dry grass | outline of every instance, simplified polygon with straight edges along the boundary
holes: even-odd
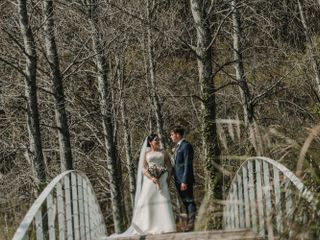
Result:
[[[317,125],[309,130],[309,134],[304,143],[302,147],[300,152],[299,157],[296,168],[296,175],[299,177],[301,177],[303,170],[304,161],[308,150],[311,145],[312,141],[318,136],[320,135],[320,124]]]
[[[237,118],[233,119],[219,119],[217,122],[217,131],[222,149],[222,159],[223,159],[221,168],[226,170],[229,174],[224,174],[224,187],[225,191],[228,191],[228,186],[235,172],[243,162],[249,157],[258,155],[268,157],[280,162],[288,168],[293,170],[296,166],[298,171],[303,172],[303,168],[307,152],[311,150],[311,144],[320,135],[320,124],[309,130],[307,138],[299,137],[295,139],[286,135],[281,126],[272,126],[266,127],[260,126],[255,122],[248,128],[246,128],[244,123]],[[212,216],[216,210],[210,201],[204,197],[198,212],[197,230],[206,230],[212,228]],[[305,177],[310,177],[310,175],[305,175]],[[320,176],[315,176],[315,178],[320,178]],[[296,135],[299,136],[298,132]],[[302,180],[307,180],[307,178]]]

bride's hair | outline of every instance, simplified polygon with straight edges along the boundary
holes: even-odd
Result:
[[[159,138],[160,137],[156,134],[153,133],[151,134],[147,137],[147,147],[151,147],[150,144],[150,142],[154,140],[155,138]]]

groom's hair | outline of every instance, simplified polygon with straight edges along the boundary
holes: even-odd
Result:
[[[183,137],[185,133],[185,129],[180,126],[174,126],[171,130],[172,132],[177,133],[181,135]]]

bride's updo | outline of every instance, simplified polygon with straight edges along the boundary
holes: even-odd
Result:
[[[147,137],[147,147],[151,147],[150,142],[154,140],[156,138],[160,139],[158,138],[160,137],[156,134],[153,133],[151,134]]]

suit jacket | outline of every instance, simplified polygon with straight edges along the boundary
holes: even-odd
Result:
[[[175,157],[174,174],[175,181],[177,184],[184,183],[188,184],[192,184],[196,181],[194,180],[193,165],[193,161],[194,151],[192,145],[188,142],[184,140],[183,140],[177,148],[176,151]]]

